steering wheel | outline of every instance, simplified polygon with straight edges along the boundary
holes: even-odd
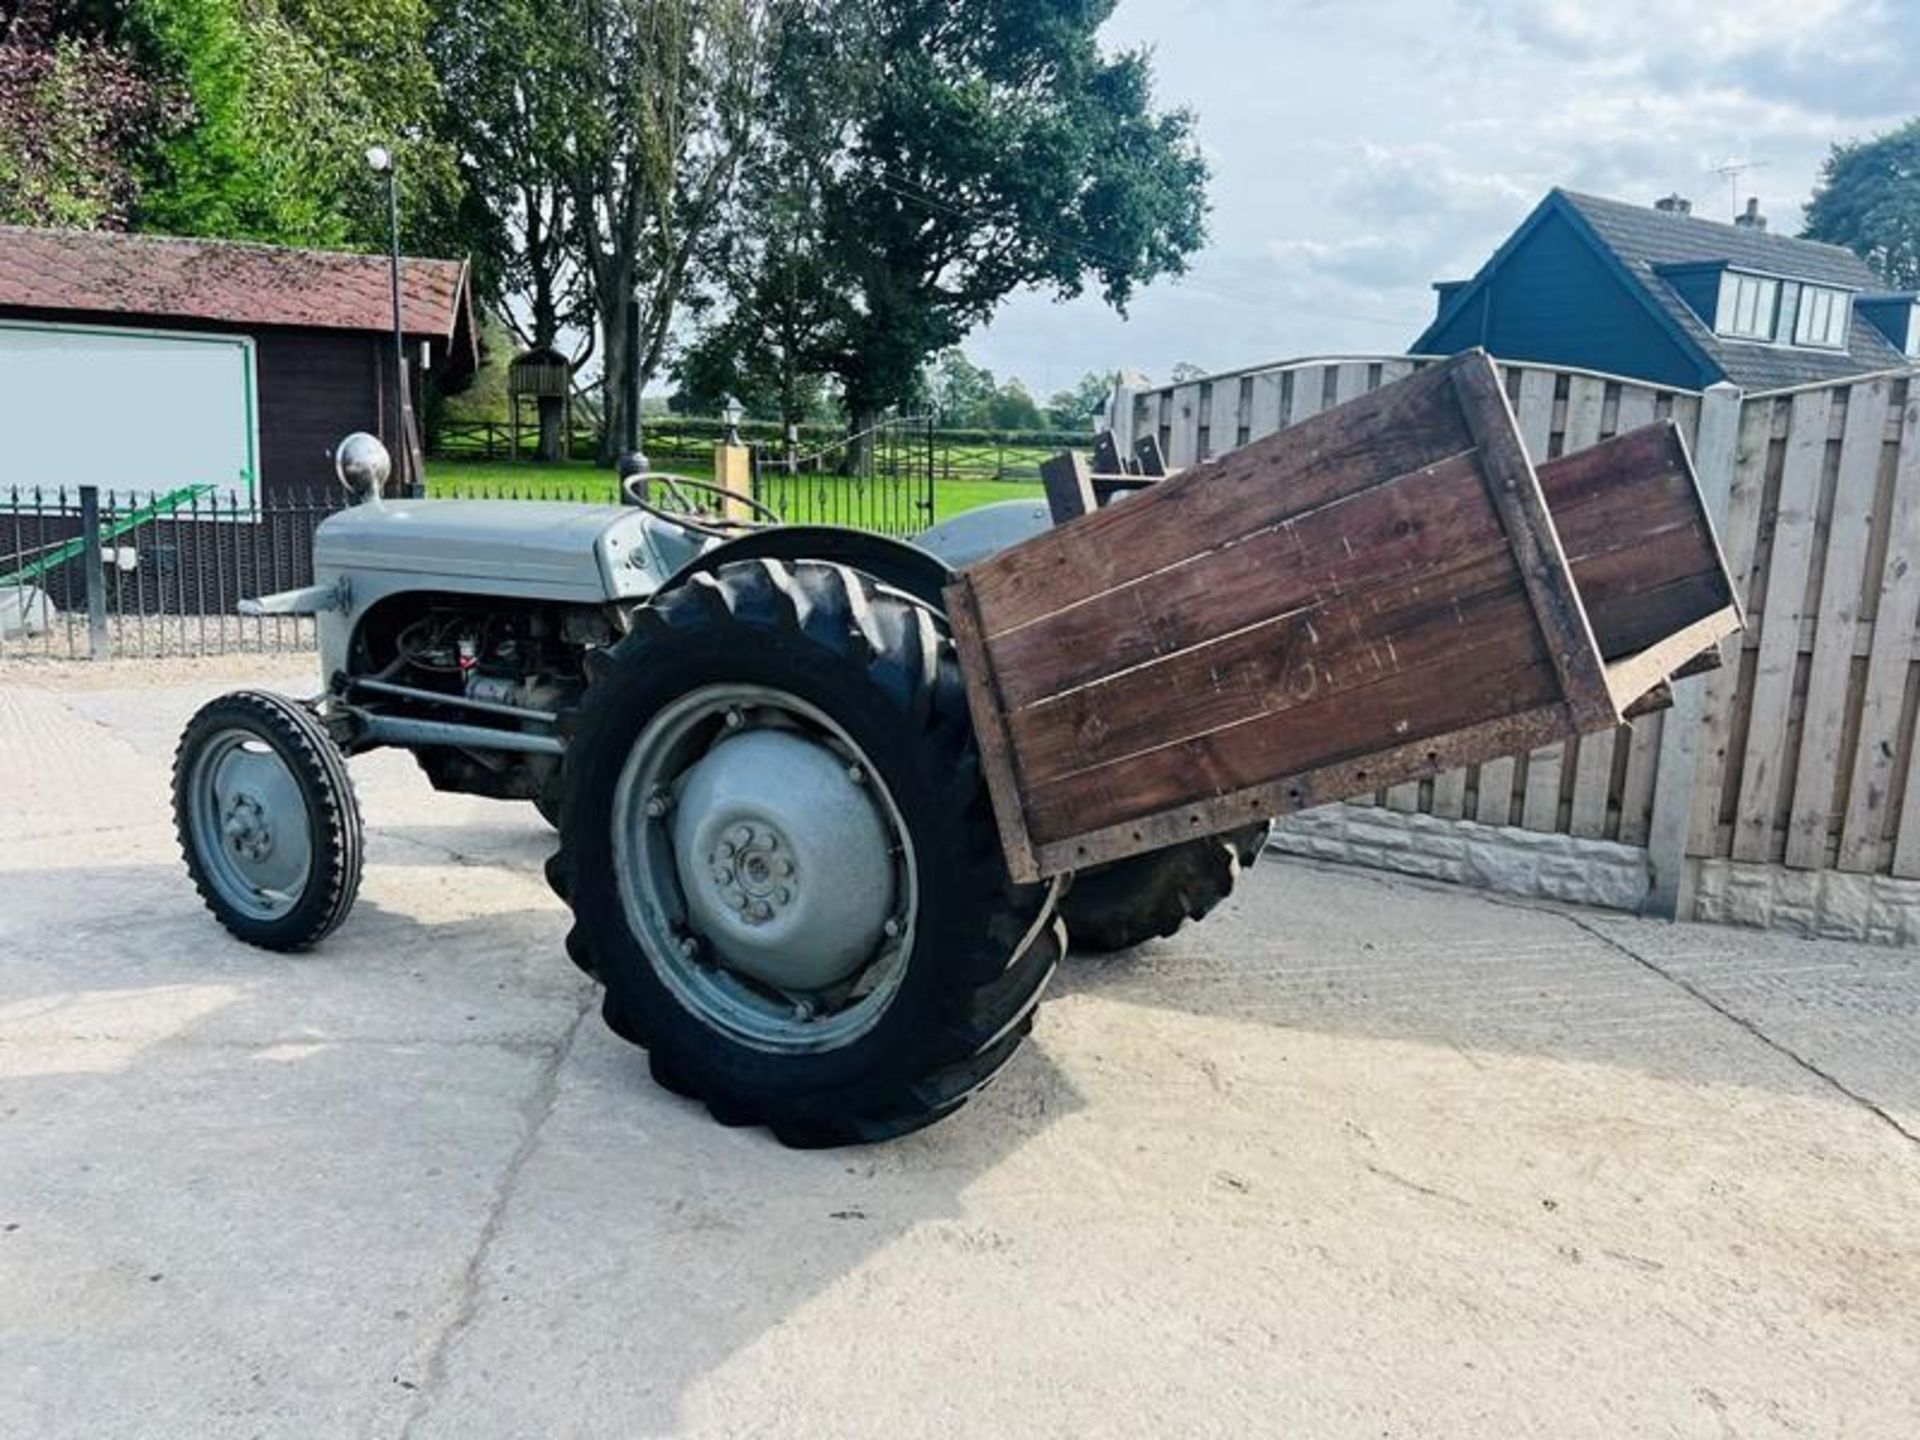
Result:
[[[656,481],[664,484],[681,504],[687,505],[686,496],[680,492],[682,487],[740,503],[768,523],[777,525],[783,523],[778,513],[749,494],[726,486],[663,472],[628,476],[622,483],[623,491],[630,502],[652,508],[636,490],[636,484],[643,486]]]

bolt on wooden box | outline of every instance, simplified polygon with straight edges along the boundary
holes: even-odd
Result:
[[[1659,696],[1674,673],[1702,666],[1743,622],[1679,432],[1663,421],[1534,470],[1491,361],[1476,350],[1234,451],[1005,551],[961,574],[945,594],[1004,846],[1015,878],[1036,879],[1612,726]]]

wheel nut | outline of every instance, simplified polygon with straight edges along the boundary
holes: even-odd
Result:
[[[725,724],[728,730],[738,730],[744,723],[744,717],[741,711],[736,708],[727,710],[725,717]]]
[[[774,862],[774,873],[781,878],[790,878],[794,873],[794,866],[792,862],[784,858],[780,858]]]
[[[902,928],[900,922],[895,918],[889,917],[883,924],[883,933],[889,938],[895,938],[899,936]]]
[[[730,887],[724,891],[723,898],[730,907],[738,910],[746,908],[747,898],[742,890]]]
[[[736,847],[744,847],[750,845],[753,839],[753,832],[751,828],[745,825],[738,825],[728,832],[727,839]]]
[[[680,954],[689,959],[697,959],[700,952],[699,942],[691,936],[681,938],[679,945]]]
[[[731,870],[726,866],[717,864],[712,869],[711,874],[715,884],[726,885],[733,878]]]
[[[861,765],[855,764],[848,768],[847,772],[849,780],[856,785],[864,785],[866,778],[866,773]]]
[[[657,790],[648,797],[645,806],[645,812],[649,818],[659,819],[665,816],[671,808],[671,802],[669,797],[665,792]]]
[[[776,904],[784,906],[790,903],[792,898],[791,891],[785,887],[777,887],[773,894],[773,899]]]

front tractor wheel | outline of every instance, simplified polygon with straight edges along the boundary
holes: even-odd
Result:
[[[335,929],[351,908],[360,882],[363,846],[360,815],[343,756],[321,722],[300,703],[266,691],[237,691],[208,702],[190,720],[176,751],[173,782],[175,828],[191,877],[210,911],[237,938],[263,948],[289,952],[309,948]]]
[[[786,1144],[816,1146],[879,1140],[908,1132],[951,1112],[991,1079],[1017,1048],[1062,947],[1049,890],[1008,881],[972,737],[962,684],[938,615],[840,565],[751,559],[694,577],[638,614],[633,632],[597,663],[566,762],[567,807],[552,879],[575,913],[569,952],[605,984],[609,1027],[649,1051],[654,1076],[671,1090],[703,1100],[724,1123],[764,1123]]]

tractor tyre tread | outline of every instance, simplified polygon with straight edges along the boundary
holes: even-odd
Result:
[[[884,1140],[916,1130],[960,1107],[1001,1070],[1030,1029],[1039,997],[1063,952],[1063,933],[1052,913],[1054,886],[1017,885],[1008,878],[952,645],[939,616],[853,569],[823,562],[748,559],[700,573],[636,612],[631,633],[607,652],[581,706],[579,733],[564,764],[565,817],[549,881],[575,914],[567,948],[575,963],[608,986],[602,1013],[615,1033],[649,1052],[651,1072],[664,1089],[699,1100],[724,1125],[761,1125],[789,1147],[816,1148]],[[647,714],[671,698],[668,686],[718,683],[715,676],[771,685],[797,670],[817,675],[836,697],[856,695],[843,712],[814,699],[844,724],[853,710],[869,718],[859,743],[882,774],[917,845],[923,920],[903,988],[869,1033],[844,1048],[861,1050],[859,1068],[748,1063],[738,1045],[667,996],[625,917],[607,839],[617,775]],[[937,892],[940,924],[927,923],[928,908]],[[675,679],[661,679],[662,666],[679,667]]]
[[[300,952],[316,945],[343,922],[355,902],[362,874],[365,841],[358,805],[344,756],[323,723],[305,705],[270,691],[240,690],[221,695],[200,708],[185,727],[174,754],[172,788],[176,837],[195,887],[209,911],[234,937],[257,947],[280,952]],[[204,870],[191,830],[191,804],[187,795],[193,750],[209,736],[233,728],[249,729],[274,748],[288,767],[308,806],[313,864],[305,894],[287,913],[267,921],[245,915],[228,905]]]

